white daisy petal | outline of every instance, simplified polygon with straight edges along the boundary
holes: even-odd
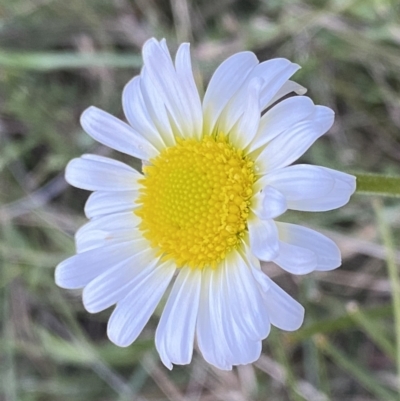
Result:
[[[250,145],[248,151],[252,152],[265,145],[279,135],[311,115],[315,109],[314,103],[307,97],[293,97],[284,100],[269,110],[262,116],[257,134]]]
[[[293,92],[297,94],[298,95],[303,95],[307,93],[307,89],[295,82],[290,80],[287,80],[282,86],[274,96],[265,107],[267,108],[269,107],[282,98],[287,95]]]
[[[324,195],[310,199],[302,199],[288,200],[288,206],[290,209],[302,211],[311,211],[315,212],[326,211],[338,208],[348,203],[351,195],[355,192],[356,186],[356,178],[351,175],[323,167],[318,168],[328,173],[334,178],[334,184],[331,190]]]
[[[312,115],[296,124],[291,128],[279,135],[270,142],[257,158],[256,162],[259,169],[259,174],[264,174],[289,165],[303,155],[314,142],[328,130],[333,123],[334,114],[332,110],[326,107],[320,106],[316,106]]]
[[[313,121],[317,125],[320,132],[326,133],[332,126],[334,122],[334,120],[335,114],[333,110],[328,107],[324,106],[317,105],[315,110],[312,116],[311,116]]]
[[[97,313],[113,305],[124,298],[136,285],[144,277],[148,276],[155,268],[158,262],[151,249],[147,248],[116,265],[112,267],[97,277],[88,284],[83,291],[83,302],[86,309],[91,313]]]
[[[296,301],[282,289],[265,274],[259,270],[254,269],[257,273],[255,277],[263,290],[262,294],[267,311],[272,325],[286,331],[293,331],[300,328],[304,319],[304,307]]]
[[[196,336],[199,347],[204,359],[209,363],[223,370],[232,370],[232,353],[228,345],[224,335],[223,320],[222,312],[220,302],[219,294],[215,290],[222,281],[220,277],[220,271],[207,270],[202,273],[202,283],[199,308],[196,329]]]
[[[239,327],[235,321],[232,311],[232,306],[231,302],[227,297],[229,293],[228,288],[230,284],[230,267],[225,262],[222,267],[221,278],[218,288],[215,289],[214,293],[218,296],[220,308],[220,313],[222,317],[220,321],[223,330],[223,334],[231,355],[228,362],[233,365],[249,364],[255,361],[260,357],[261,351],[261,341],[254,341],[245,334]]]
[[[324,271],[333,270],[341,265],[341,256],[340,251],[336,244],[332,240],[321,234],[311,229],[297,225],[280,222],[276,222],[280,239],[290,244],[313,251],[317,257],[317,263],[316,270]]]
[[[127,232],[128,236],[122,240],[124,241],[115,241],[108,238],[109,233],[107,231],[99,230],[92,230],[85,235],[81,237],[76,237],[75,241],[76,247],[76,253],[81,253],[97,248],[121,242],[125,242],[127,240],[135,240]]]
[[[140,334],[156,308],[165,292],[171,280],[176,268],[171,262],[166,262],[161,265],[153,266],[149,266],[129,282],[130,292],[120,301],[119,301],[108,322],[107,333],[110,340],[117,345],[121,347],[126,347],[134,342]]]
[[[156,332],[156,347],[160,355],[162,361],[167,368],[172,369],[172,363],[179,364],[185,364],[190,363],[192,357],[195,327],[199,303],[201,284],[201,271],[197,269],[186,268],[182,268],[175,282],[164,309],[158,326]]]
[[[264,82],[263,88],[260,94],[260,104],[261,110],[265,109],[271,100],[276,94],[282,86],[300,67],[299,65],[293,63],[286,59],[280,58],[279,58],[266,61],[259,64],[253,69],[249,77],[250,78],[255,77],[259,77],[263,78]]]
[[[260,292],[258,290],[250,267],[239,252],[234,250],[226,257],[225,262],[229,271],[229,282],[226,289],[227,294],[226,296],[229,301],[233,317],[239,329],[246,333],[248,337],[255,341],[263,339],[267,337],[270,330],[270,326],[268,316],[263,304]]]
[[[108,335],[111,341],[121,347],[125,347],[131,344],[139,335],[150,318],[166,290],[172,278],[176,268],[172,262],[166,262],[155,267],[152,266],[146,269],[129,283],[131,290],[122,300],[118,302],[117,306],[113,312],[108,323]]]
[[[144,240],[136,240],[127,242],[115,244],[94,249],[78,254],[67,259],[62,262],[56,267],[55,276],[55,280],[57,285],[63,288],[73,289],[85,287],[92,280],[110,268],[128,258],[135,252],[139,252],[147,247],[148,242]]]
[[[324,169],[317,166],[305,165],[298,164],[274,171],[265,177],[268,182],[268,184],[280,191],[284,196],[288,203],[292,201],[307,199],[315,199],[326,195],[333,189],[335,182],[333,175]]]
[[[116,232],[111,232],[106,229],[93,230],[94,229],[87,232],[83,235],[78,231],[75,236],[76,250],[77,254],[89,251],[90,250],[107,246],[131,241],[135,241],[142,238],[142,237],[138,230],[132,229],[123,230]]]
[[[124,113],[129,123],[136,131],[149,140],[155,148],[160,151],[167,146],[161,133],[164,131],[158,131],[152,119],[142,93],[141,77],[137,76],[127,83],[123,90],[122,101]]]
[[[235,93],[237,92],[245,81],[252,70],[259,62],[253,52],[241,52],[230,57],[219,66],[213,75],[208,85],[203,101],[204,128],[205,132],[212,132],[217,121],[222,111]]]
[[[110,215],[100,216],[97,218],[90,221],[79,228],[75,235],[78,249],[81,245],[80,243],[92,232],[102,232],[109,236],[109,239],[118,238],[122,235],[125,236],[125,233],[130,232],[132,239],[142,236],[136,228],[140,223],[140,219],[134,212],[123,212],[121,213],[115,213]]]
[[[83,155],[82,157],[71,160],[66,167],[65,177],[67,182],[75,187],[92,191],[124,191],[137,190],[139,187],[138,180],[143,176],[135,170],[123,163],[104,157],[92,155]]]
[[[279,251],[278,234],[276,226],[273,220],[249,219],[248,224],[250,246],[254,255],[258,257],[261,260],[270,261],[277,257]]]
[[[83,112],[80,122],[83,128],[87,133],[97,141],[111,148],[121,152],[143,160],[149,160],[154,157],[159,153],[155,147],[144,137],[120,120],[106,112],[95,107],[91,106]]]
[[[148,73],[146,66],[142,68],[140,83],[141,91],[144,103],[150,118],[160,135],[164,143],[168,146],[172,146],[176,144],[176,141],[167,110],[162,98],[158,94],[157,89]]]
[[[106,229],[100,230],[91,230],[87,232],[83,235],[78,231],[75,237],[76,251],[79,254],[97,248],[99,248],[115,244],[119,244],[124,242],[133,241],[143,238],[142,237],[138,230],[133,228],[117,232],[113,232],[107,231],[107,226]]]
[[[268,292],[270,288],[270,287],[269,283],[266,278],[266,274],[262,271],[261,266],[258,262],[258,266],[253,266],[252,264],[252,273],[260,288],[262,294]]]
[[[194,80],[191,63],[190,54],[190,45],[187,43],[183,43],[179,48],[176,55],[175,62],[176,71],[178,79],[182,83],[182,88],[185,92],[188,100],[188,105],[191,111],[191,118],[193,122],[193,136],[198,139],[200,139],[202,132],[203,118],[201,100]]]
[[[251,207],[253,211],[260,219],[265,220],[269,220],[275,218],[284,213],[287,209],[287,204],[285,196],[280,191],[275,188],[271,186],[266,186],[263,190],[259,192],[253,197],[253,201]]]
[[[88,199],[85,205],[85,213],[88,218],[94,218],[109,214],[132,211],[138,206],[135,202],[138,195],[138,191],[131,191],[119,192],[117,197],[114,192],[96,191],[91,194]]]
[[[199,347],[205,360],[223,370],[230,370],[232,365],[247,364],[255,361],[259,357],[261,350],[261,339],[268,335],[270,327],[269,320],[261,298],[247,264],[237,254],[217,269],[203,272],[201,297],[197,327],[197,336]],[[232,277],[233,269],[235,277]],[[252,290],[249,295],[250,286]]]
[[[219,132],[226,134],[229,134],[230,141],[236,146],[243,149],[249,144],[256,134],[258,129],[261,111],[259,101],[259,95],[262,83],[262,79],[258,78],[254,78],[244,85],[231,100],[226,107],[218,120],[217,124]],[[247,102],[243,102],[243,98],[247,98]]]
[[[275,263],[285,270],[292,274],[301,275],[309,273],[317,268],[317,257],[316,253],[309,249],[297,246],[287,242],[279,241],[279,251],[278,256],[273,259],[274,264]]]
[[[186,90],[183,87],[183,83],[179,80],[169,53],[166,49],[166,44],[162,45],[154,39],[150,39],[143,45],[143,57],[147,72],[151,81],[154,86],[157,93],[168,111],[173,123],[179,131],[181,137],[192,137],[196,135],[199,130],[194,128],[195,122],[191,120],[191,99],[188,98]]]

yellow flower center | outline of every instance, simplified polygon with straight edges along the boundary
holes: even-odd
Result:
[[[236,149],[230,144],[225,136],[220,134],[216,137],[206,136],[200,141],[192,139],[177,139],[177,144],[164,150],[155,158],[151,160],[151,165],[143,168],[144,177],[141,181],[142,189],[138,200],[139,206],[135,212],[142,220],[139,228],[155,249],[167,259],[174,259],[178,266],[188,265],[193,268],[216,267],[219,262],[224,259],[228,252],[239,245],[244,233],[249,212],[250,200],[253,193],[252,189],[255,178],[253,167],[254,163],[244,156],[242,151]]]

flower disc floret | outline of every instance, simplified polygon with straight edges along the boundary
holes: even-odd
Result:
[[[245,232],[255,178],[253,169],[254,163],[243,155],[242,151],[232,146],[224,135],[206,136],[201,140],[189,139],[178,139],[176,145],[165,149],[143,169],[144,177],[141,181],[142,189],[138,200],[139,206],[135,213],[142,219],[139,228],[154,247],[167,259],[174,259],[178,266],[188,265],[193,268],[216,267],[230,251],[238,246]]]

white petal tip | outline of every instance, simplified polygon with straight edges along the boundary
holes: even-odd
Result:
[[[62,267],[61,268],[59,264],[56,268],[55,273],[55,281],[56,285],[62,288],[67,288],[65,285],[63,278]]]
[[[317,271],[321,271],[321,272],[334,270],[338,268],[342,265],[342,260],[340,259],[338,260],[332,260],[328,262],[330,263],[325,263],[317,266],[315,270]]]
[[[134,342],[129,339],[123,337],[120,332],[116,332],[112,330],[108,330],[107,335],[111,342],[120,347],[125,348],[132,344]]]
[[[75,282],[74,277],[71,277],[71,273],[69,267],[69,259],[66,259],[57,266],[55,270],[55,281],[56,285],[62,288],[67,289],[74,289],[83,288]]]
[[[91,120],[91,119],[95,113],[96,113],[101,110],[94,106],[91,106],[89,107],[83,111],[80,117],[80,122],[83,128],[84,128],[86,124],[90,124]]]
[[[270,262],[277,258],[277,257],[279,254],[279,249],[268,250],[260,248],[253,248],[252,250],[254,255],[259,259],[262,261],[266,262]]]
[[[164,365],[168,370],[172,371],[173,367],[173,365],[170,360],[165,358],[165,357],[160,356],[161,360]]]
[[[301,310],[300,315],[298,320],[295,323],[292,330],[290,331],[294,331],[297,330],[303,325],[305,314],[305,308],[301,305],[300,304]]]
[[[305,95],[307,93],[308,89],[300,85],[299,85],[297,89],[295,91],[296,94],[301,95]]]
[[[76,177],[78,173],[79,175],[79,158],[75,158],[71,160],[70,160],[66,167],[65,172],[65,180],[71,185],[77,187],[77,182]]]
[[[101,311],[104,309],[100,308],[100,309],[96,307],[96,302],[92,302],[92,301],[88,296],[87,290],[86,292],[87,287],[84,288],[82,295],[82,302],[84,307],[88,312],[93,314]]]
[[[289,325],[285,328],[281,328],[282,330],[291,332],[293,331],[297,331],[302,326],[304,321],[305,311],[304,307],[301,306],[301,312],[299,312],[299,316],[295,319],[292,320]]]

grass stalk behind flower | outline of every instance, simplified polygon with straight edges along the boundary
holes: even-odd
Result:
[[[395,247],[394,246],[393,236],[390,228],[383,214],[383,206],[381,201],[377,199],[373,199],[373,205],[379,227],[382,240],[386,248],[386,259],[388,274],[392,289],[392,298],[394,317],[395,335],[396,339],[395,358],[397,365],[397,381],[398,387],[400,390],[400,282],[399,273],[395,258],[394,251]]]

